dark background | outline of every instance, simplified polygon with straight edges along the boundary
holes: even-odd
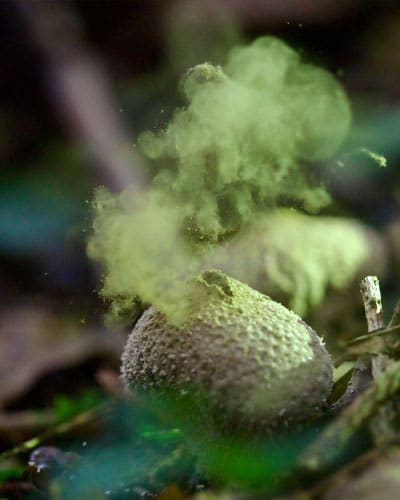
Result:
[[[400,52],[400,4],[395,1],[267,1],[255,0],[105,1],[33,2],[0,2],[0,157],[1,165],[0,196],[0,302],[18,301],[20,296],[33,294],[66,300],[78,295],[83,302],[94,300],[92,291],[97,285],[97,276],[85,254],[85,231],[90,224],[88,202],[96,185],[105,184],[117,191],[125,182],[115,181],[110,162],[103,164],[88,145],[87,134],[80,129],[75,110],[63,100],[57,73],[62,65],[94,65],[107,80],[107,98],[111,99],[114,117],[100,115],[104,123],[115,119],[120,122],[114,126],[132,148],[132,163],[143,164],[134,154],[135,137],[141,131],[161,125],[180,101],[175,87],[180,76],[189,65],[202,61],[223,62],[225,53],[232,44],[267,34],[279,36],[303,52],[305,58],[327,67],[339,77],[351,97],[354,115],[353,143],[376,150],[387,157],[389,166],[384,172],[366,161],[349,165],[337,175],[326,166],[331,189],[346,210],[376,225],[385,224],[396,215],[396,194],[398,159]],[[32,29],[32,13],[38,19],[48,16],[49,21],[38,27],[50,38],[42,42]]]
[[[52,396],[42,378],[58,372],[58,378],[53,378],[53,393],[71,386],[59,371],[74,366],[93,374],[111,352],[111,365],[118,369],[122,341],[113,336],[114,351],[96,338],[86,352],[76,340],[75,354],[66,355],[64,337],[72,328],[76,339],[101,330],[104,307],[96,292],[100,287],[101,273],[86,255],[86,238],[91,225],[90,204],[94,188],[102,184],[117,192],[130,183],[143,187],[151,176],[152,169],[136,151],[136,137],[144,130],[162,127],[177,106],[182,105],[177,88],[178,80],[189,66],[202,62],[223,63],[229,47],[265,35],[277,35],[300,51],[305,59],[327,68],[339,78],[349,95],[354,115],[353,128],[340,160],[344,166],[339,168],[336,161],[318,166],[336,201],[327,212],[357,217],[381,231],[399,216],[400,185],[398,172],[400,155],[400,3],[396,1],[332,0],[223,0],[39,1],[0,1],[0,366],[0,408],[23,408],[39,401],[45,407]],[[363,146],[387,157],[388,167],[383,170],[366,156],[351,153]],[[19,364],[29,367],[18,382],[12,369]],[[0,419],[0,439],[7,430]],[[398,291],[397,280],[388,285]]]

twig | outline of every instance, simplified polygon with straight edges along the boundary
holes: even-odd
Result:
[[[368,327],[368,334],[374,331],[385,327],[383,316],[383,311],[379,281],[376,276],[367,276],[360,282],[360,290],[363,300]]]
[[[47,440],[74,430],[79,427],[86,425],[97,420],[110,409],[110,405],[106,403],[95,408],[80,414],[68,421],[59,424],[39,435],[26,441],[19,445],[0,454],[0,463],[13,457],[29,452],[42,444]]]
[[[317,440],[309,448],[300,460],[302,466],[311,471],[317,471],[331,466],[340,455],[353,435],[370,419],[370,430],[373,435],[383,426],[389,427],[387,415],[392,409],[392,401],[388,401],[394,394],[400,390],[400,361],[395,362],[387,356],[379,354],[377,355],[360,355],[357,361],[357,366],[364,365],[364,377],[361,377],[362,387],[357,386],[360,376],[359,370],[355,368],[350,384],[346,392],[336,404],[336,408],[343,410],[333,423],[329,425]],[[395,320],[391,323],[389,328],[385,328],[383,317],[383,311],[378,279],[373,276],[367,276],[360,284],[368,326],[368,335],[355,339],[352,344],[388,333],[399,329],[400,324]],[[369,385],[365,378],[367,365],[369,374],[373,381]]]
[[[391,328],[395,329],[396,327],[400,327],[400,300],[399,300],[395,308],[391,319],[388,325],[389,328]]]
[[[400,330],[400,324],[391,327],[389,322],[388,327],[377,330],[374,331],[368,334],[357,337],[351,340],[346,344],[350,346],[359,342],[368,340],[378,336],[384,336],[390,333]]]
[[[351,379],[345,392],[331,408],[333,414],[337,413],[347,406],[362,392],[368,387],[377,374],[381,372],[386,360],[382,354],[372,356],[365,353],[358,355]],[[376,276],[366,276],[360,283],[360,290],[364,306],[368,329],[368,335],[363,337],[371,336],[375,332],[384,328],[383,311],[379,281]],[[350,344],[356,343],[361,338],[359,337]],[[347,353],[340,359],[346,359]]]
[[[380,287],[378,278],[375,276],[367,276],[360,282],[360,289],[364,305],[368,328],[368,334],[385,327],[383,315],[383,310]],[[378,374],[382,372],[387,365],[389,359],[383,354],[371,355],[372,375],[374,379]]]

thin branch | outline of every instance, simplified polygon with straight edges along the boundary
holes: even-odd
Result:
[[[368,327],[368,333],[378,330],[385,327],[383,316],[383,311],[379,281],[376,276],[367,276],[360,282],[360,290],[363,300]]]
[[[400,327],[400,300],[399,300],[394,310],[393,315],[388,325],[388,327],[393,328]]]
[[[43,433],[22,443],[11,449],[5,451],[0,454],[0,463],[9,459],[31,451],[35,448],[41,445],[48,440],[75,430],[83,426],[99,421],[106,414],[110,411],[110,405],[106,403],[95,408],[87,411],[78,415],[67,422],[63,422],[49,429]]]

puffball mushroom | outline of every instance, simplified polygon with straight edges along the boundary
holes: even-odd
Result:
[[[193,280],[185,301],[185,319],[178,325],[172,324],[164,314],[152,307],[146,310],[136,324],[128,340],[122,356],[122,377],[127,387],[139,393],[158,394],[165,389],[183,397],[191,396],[193,415],[199,415],[201,421],[222,432],[266,432],[285,427],[291,423],[304,421],[316,415],[324,405],[331,389],[333,369],[331,359],[320,338],[300,317],[279,303],[219,271],[211,270],[204,273]]]

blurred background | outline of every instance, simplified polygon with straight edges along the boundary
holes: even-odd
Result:
[[[117,368],[126,332],[107,332],[101,319],[105,308],[97,294],[102,274],[86,256],[86,238],[91,225],[90,201],[95,188],[101,184],[116,193],[132,182],[139,190],[151,179],[152,169],[136,150],[137,134],[162,127],[182,101],[176,84],[189,66],[206,61],[223,64],[231,46],[265,35],[276,35],[300,51],[305,59],[329,69],[341,81],[349,95],[353,113],[353,127],[346,149],[365,147],[386,157],[388,166],[385,170],[366,157],[349,156],[319,166],[336,201],[331,212],[354,216],[381,231],[399,218],[400,180],[398,173],[400,157],[400,3],[396,1],[334,0],[200,0],[2,1],[0,5],[0,441],[4,446],[37,432],[47,424],[27,411],[30,407],[47,408],[52,404],[61,405],[59,395],[81,394],[81,403],[94,387],[104,392]],[[387,289],[395,296],[398,291],[397,280],[388,280]]]

